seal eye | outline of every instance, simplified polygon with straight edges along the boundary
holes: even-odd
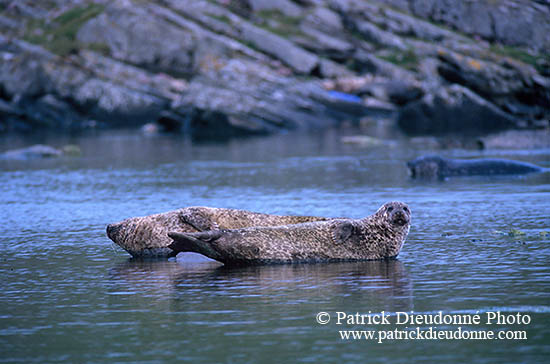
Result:
[[[389,207],[388,207],[387,211],[390,212],[392,212],[394,208],[391,206]]]
[[[403,211],[408,212],[409,210],[407,207],[403,207]]]

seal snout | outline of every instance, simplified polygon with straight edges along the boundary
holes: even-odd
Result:
[[[400,226],[404,226],[410,223],[411,213],[410,209],[406,204],[399,202],[391,202],[383,205],[383,211],[385,211],[385,215],[389,222],[394,225]]]
[[[410,220],[408,215],[402,210],[397,210],[399,211],[395,211],[392,216],[392,222],[397,225],[402,226],[406,225],[409,221]]]
[[[107,225],[106,232],[107,230],[107,235],[111,240],[116,241],[116,236],[117,238],[118,233],[121,229],[122,228],[121,224],[117,223],[113,224],[111,224]]]

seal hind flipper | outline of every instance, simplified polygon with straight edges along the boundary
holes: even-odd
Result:
[[[177,253],[180,252],[196,252],[212,258],[213,259],[220,259],[220,254],[213,248],[212,243],[222,236],[222,231],[218,230],[213,231],[208,231],[196,233],[191,233],[169,232],[168,236],[174,240],[168,247]]]
[[[356,230],[354,226],[351,222],[347,221],[337,221],[332,229],[332,238],[334,243],[338,245],[344,243],[354,235]]]

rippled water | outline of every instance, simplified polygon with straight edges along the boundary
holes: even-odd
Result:
[[[0,280],[0,362],[141,362],[186,361],[195,363],[308,362],[356,362],[394,363],[429,362],[546,362],[550,356],[550,174],[494,178],[472,177],[432,183],[412,181],[407,177],[404,161],[432,151],[401,139],[386,146],[364,148],[340,143],[341,132],[330,131],[312,135],[294,134],[216,144],[197,144],[183,138],[166,136],[147,137],[131,132],[108,133],[88,136],[27,139],[0,138],[0,151],[41,141],[60,146],[71,142],[82,147],[83,157],[35,161],[0,161]],[[413,209],[413,223],[409,237],[397,261],[262,267],[229,269],[195,255],[181,255],[171,261],[136,261],[107,239],[104,225],[128,217],[156,213],[192,205],[240,208],[271,213],[359,217],[371,214],[387,200],[405,200]],[[530,325],[470,326],[471,330],[526,330],[527,340],[476,341],[446,340],[390,340],[383,342],[340,339],[339,330],[389,329],[381,326],[336,325],[336,312],[362,312],[473,313],[497,312],[530,315]],[[447,150],[438,153],[456,157],[493,156],[525,160],[550,168],[550,151],[485,151]],[[315,315],[323,310],[333,317],[328,325],[317,324]],[[437,329],[457,329],[457,325],[443,325]]]

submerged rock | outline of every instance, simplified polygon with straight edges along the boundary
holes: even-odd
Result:
[[[342,143],[347,144],[357,145],[361,147],[375,147],[385,145],[390,145],[391,143],[383,140],[366,135],[355,135],[353,136],[346,136],[341,138]]]
[[[63,155],[63,151],[46,145],[38,144],[29,147],[11,150],[1,153],[0,156],[1,159],[24,160],[33,159],[48,158],[59,157]]]
[[[545,129],[541,130],[511,130],[499,133],[489,135],[479,138],[478,142],[486,149],[533,149],[550,148],[550,129]]]

